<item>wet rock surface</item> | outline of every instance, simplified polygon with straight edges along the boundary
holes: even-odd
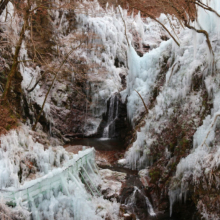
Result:
[[[70,152],[76,153],[84,148],[83,146],[87,145],[86,148],[90,145],[96,147],[96,161],[99,167],[103,182],[101,189],[103,196],[107,199],[112,200],[116,199],[121,205],[120,214],[120,219],[130,219],[151,220],[155,219],[162,220],[192,220],[194,215],[196,217],[195,206],[187,200],[187,204],[178,203],[174,205],[172,218],[169,215],[169,198],[162,196],[159,202],[158,192],[152,183],[152,177],[154,180],[154,177],[151,170],[147,168],[139,171],[131,170],[121,166],[121,165],[116,162],[123,157],[124,153],[123,146],[115,140],[90,139],[76,139],[74,143],[78,145],[70,145],[66,146],[66,150]],[[153,214],[154,211],[157,215],[152,217],[149,213]],[[152,204],[151,208],[149,204]]]
[[[146,195],[145,189],[139,178],[137,174],[136,175],[128,174],[125,185],[124,184],[123,189],[121,193],[121,202],[122,206],[126,213],[133,214],[138,219],[148,219],[148,217],[155,214],[148,198]]]
[[[127,110],[126,103],[122,103],[121,95],[118,93],[114,95],[107,101],[107,109],[106,113],[103,114],[102,121],[98,129],[97,134],[99,137],[116,138],[126,139],[126,138],[130,132],[131,132],[132,128],[129,121],[128,122],[127,114]]]
[[[138,173],[138,177],[139,175],[140,180],[145,188],[148,188],[150,184],[149,170],[147,169],[142,169],[144,170],[140,170]]]
[[[121,158],[124,152],[119,150],[117,146],[111,145],[112,143],[108,143],[109,149],[106,145],[106,141],[103,148],[101,147],[102,143],[100,140],[96,139],[92,141],[96,149],[96,159],[97,163],[100,168],[99,171],[103,181],[103,183],[100,188],[102,193],[106,199],[112,200],[116,199],[121,205],[120,217],[123,219],[139,219],[141,220],[148,219],[149,215],[149,209],[148,205],[147,200],[150,202],[146,195],[145,188],[139,178],[137,171],[132,170],[116,165],[117,160]],[[70,145],[66,146],[67,151],[76,153],[84,148],[86,148],[79,144],[74,146]],[[101,142],[96,144],[94,141]],[[106,147],[106,150],[103,149]]]
[[[118,202],[119,200],[119,198],[122,187],[122,184],[125,183],[127,174],[121,172],[113,171],[109,169],[100,169],[100,171],[99,171],[103,181],[103,183],[101,187],[101,191],[104,196],[104,198],[109,199],[116,198]]]

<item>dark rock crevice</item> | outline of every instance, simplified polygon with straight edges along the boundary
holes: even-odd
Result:
[[[107,102],[107,109],[106,113],[103,113],[103,117],[99,127],[97,131],[97,136],[99,137],[103,137],[103,135],[107,126],[109,126],[109,138],[116,138],[125,139],[128,134],[132,129],[132,127],[127,117],[127,108],[126,103],[122,102],[121,96],[119,93],[115,93]],[[109,118],[111,115],[112,119]],[[113,109],[110,108],[114,107],[113,108]]]

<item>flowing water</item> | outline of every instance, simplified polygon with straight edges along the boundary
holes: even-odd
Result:
[[[136,219],[145,220],[151,220],[155,219],[160,220],[176,220],[180,218],[169,217],[168,209],[165,214],[159,213],[155,213],[154,209],[150,200],[146,195],[144,188],[138,176],[138,171],[129,169],[127,168],[121,167],[115,164],[112,166],[104,165],[99,167],[105,169],[109,169],[113,171],[122,172],[127,174],[126,182],[121,194],[120,202],[122,207],[126,210],[135,214]],[[71,146],[74,147],[74,145],[80,145],[94,147],[98,151],[113,151],[117,152],[124,149],[124,145],[122,140],[117,139],[101,138],[84,138],[80,139],[75,139],[71,142]]]
[[[114,136],[115,134],[115,121],[118,117],[118,109],[119,101],[116,95],[114,97],[114,95],[110,98],[109,109],[108,107],[107,118],[108,118],[106,127],[104,128],[103,135],[104,138],[110,138]]]

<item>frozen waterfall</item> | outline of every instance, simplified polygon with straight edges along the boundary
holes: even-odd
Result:
[[[107,124],[105,128],[104,127],[103,136],[105,138],[111,138],[115,136],[115,121],[117,120],[118,116],[119,108],[118,110],[119,105],[119,101],[117,95],[113,95],[110,99],[107,112]]]

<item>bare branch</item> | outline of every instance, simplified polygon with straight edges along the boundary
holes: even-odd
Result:
[[[198,33],[201,33],[205,35],[207,44],[209,49],[213,56],[214,56],[214,54],[211,43],[209,39],[209,35],[207,31],[200,29],[201,30],[194,28],[196,27],[190,26],[185,20],[185,25],[186,27],[195,31]]]
[[[10,0],[3,0],[0,4],[0,15],[1,15],[7,5],[9,1]]]
[[[212,123],[208,133],[207,134],[201,146],[203,146],[205,143],[207,147],[206,141],[208,137],[212,130],[212,129],[214,126],[217,120],[220,115],[220,114],[217,114],[214,119],[213,123]]]
[[[121,11],[121,7],[119,5],[118,7],[119,11],[124,24],[125,30],[125,34],[128,46],[130,46],[130,45],[127,35],[126,23],[124,19]]]
[[[148,113],[148,109],[142,97],[139,92],[136,91],[136,90],[134,91],[138,94],[142,101],[144,105],[146,112],[147,113]]]
[[[75,48],[74,48],[67,54],[65,58],[62,62],[58,70],[55,75],[51,85],[48,90],[46,95],[42,106],[40,112],[37,117],[36,121],[32,129],[34,131],[35,131],[37,124],[43,111],[46,101],[50,91],[53,86],[58,75],[60,70],[65,63],[69,57],[73,52],[75,50],[79,47],[81,46],[81,42],[80,45]]]

